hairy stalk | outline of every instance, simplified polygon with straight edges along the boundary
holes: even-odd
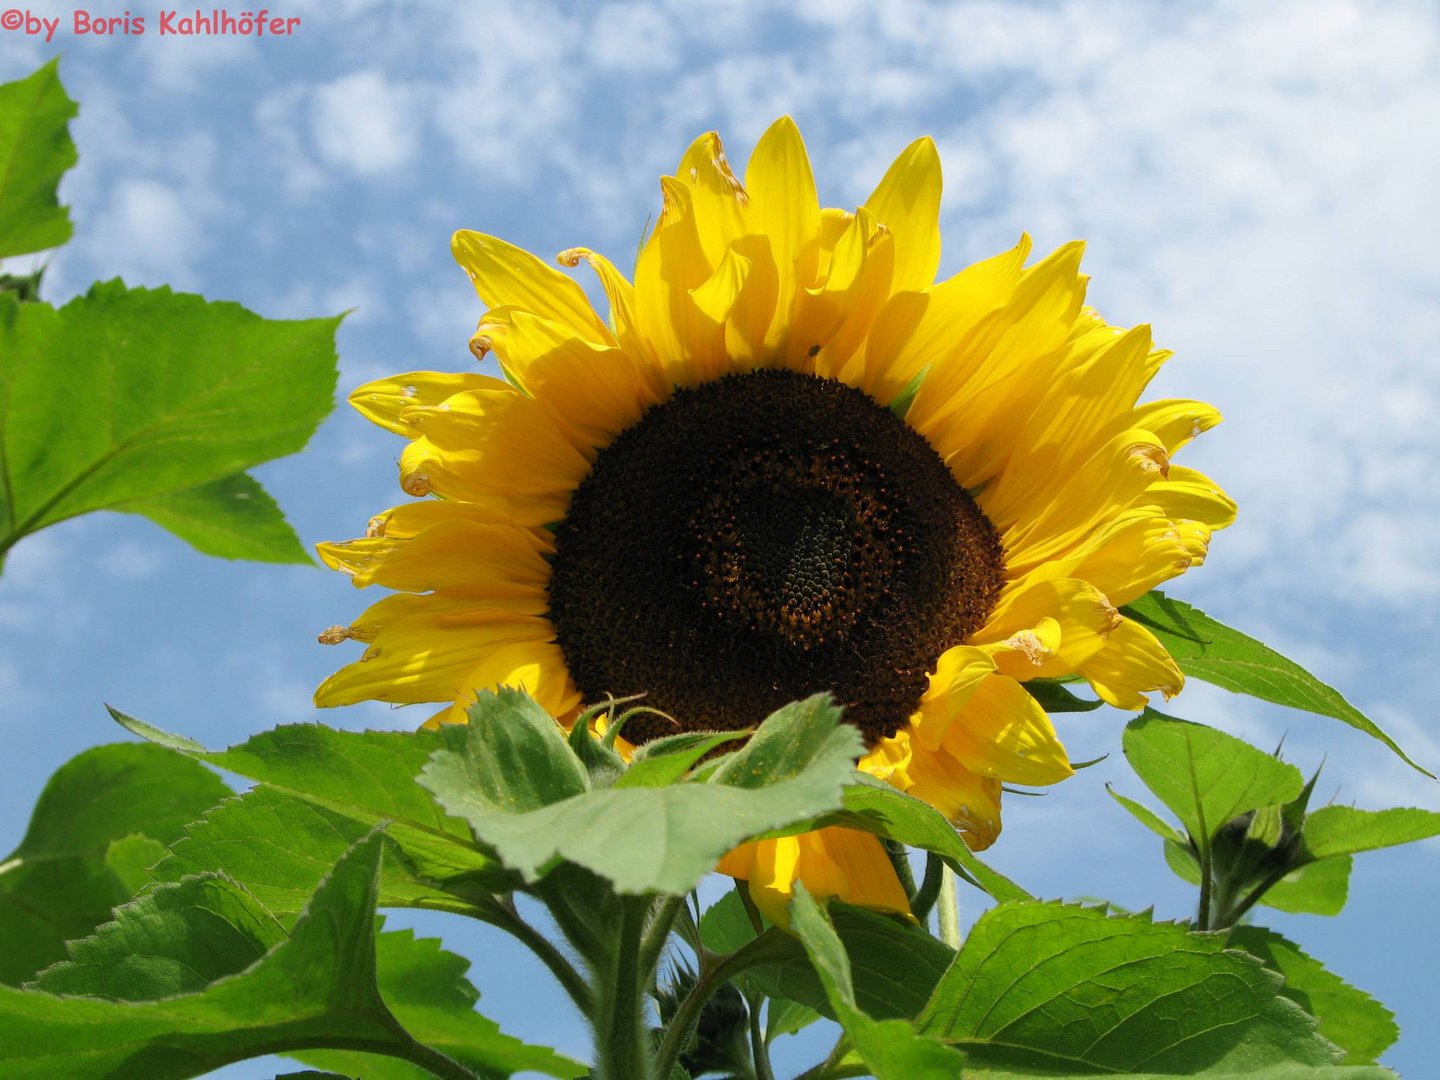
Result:
[[[621,900],[621,928],[611,963],[597,972],[595,1029],[599,1080],[653,1080],[654,1073],[650,1054],[644,1008],[646,978],[641,969],[641,946],[649,904],[646,897],[626,897]]]
[[[946,944],[958,950],[962,943],[957,876],[948,866],[944,866],[941,875],[942,879],[936,908],[939,938]]]
[[[927,853],[925,874],[921,884],[911,901],[912,913],[922,926],[928,927],[928,918],[940,894],[945,864],[938,856],[932,853]]]
[[[643,979],[647,984],[653,981],[654,973],[677,920],[684,911],[688,900],[688,893],[676,896],[666,896],[654,904],[652,916],[642,938],[640,950],[640,969]]]
[[[760,1019],[760,1010],[763,999],[756,997],[747,997],[746,1002],[749,1012],[749,1024],[752,1060],[756,1080],[774,1080],[774,1075],[768,1053],[768,1049]]]
[[[400,1023],[397,1019],[388,1013],[382,1018],[386,1027],[390,1028],[401,1042],[401,1046],[381,1052],[409,1062],[444,1080],[476,1080],[477,1074],[442,1052],[417,1041]],[[327,1046],[334,1046],[334,1042],[327,1042]]]
[[[1204,931],[1212,929],[1211,918],[1213,883],[1213,861],[1210,845],[1207,843],[1202,845],[1199,853],[1200,871],[1200,889],[1197,912],[1197,929]]]
[[[913,898],[917,891],[912,869],[909,862],[906,845],[896,841],[887,839],[882,842],[888,857],[895,871],[907,898]]]
[[[593,1008],[593,995],[590,987],[584,978],[553,943],[521,917],[510,898],[489,897],[489,903],[478,904],[475,914],[484,921],[505,931],[529,948],[548,968],[583,1015],[589,1017]]]

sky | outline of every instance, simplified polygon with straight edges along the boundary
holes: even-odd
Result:
[[[1150,394],[1207,399],[1227,418],[1180,459],[1209,472],[1240,502],[1240,520],[1172,592],[1318,671],[1432,770],[1440,771],[1432,686],[1440,580],[1433,539],[1440,527],[1440,261],[1440,136],[1440,13],[1425,2],[1190,3],[657,0],[623,3],[293,1],[274,10],[302,20],[288,39],[160,38],[157,6],[89,3],[89,14],[145,16],[145,35],[75,36],[72,5],[29,4],[62,24],[50,43],[0,29],[0,81],[21,77],[53,55],[81,113],[71,127],[81,160],[61,185],[76,237],[51,257],[43,296],[58,303],[111,276],[238,301],[269,318],[349,314],[339,333],[342,390],[395,370],[470,368],[467,340],[482,309],[448,249],[455,228],[492,232],[544,256],[581,244],[628,264],[659,199],[658,181],[698,133],[717,128],[738,163],[776,115],[793,114],[807,141],[824,205],[854,207],[913,137],[933,135],[945,164],[943,275],[1034,235],[1037,252],[1086,238],[1091,302],[1115,325],[1152,324],[1157,342],[1177,352]],[[348,728],[410,726],[417,718],[375,704],[316,714],[312,688],[346,658],[314,640],[373,600],[324,570],[207,560],[143,519],[106,513],[60,525],[19,544],[0,577],[0,738],[10,779],[0,792],[0,851],[16,843],[46,776],[84,747],[121,738],[102,702],[217,746],[281,723],[318,719]],[[1189,913],[1193,892],[1167,872],[1157,842],[1108,799],[1103,784],[1142,796],[1118,749],[1124,715],[1109,709],[1058,721],[1074,758],[1111,757],[1038,799],[1012,799],[991,862],[1040,896],[1101,897],[1175,918]],[[1440,958],[1429,898],[1440,890],[1440,842],[1358,857],[1348,908],[1337,920],[1266,912],[1269,923],[1397,1012],[1403,1038],[1384,1060],[1412,1077],[1440,1056],[1440,1030],[1432,1023]],[[1339,722],[1270,706],[1193,682],[1167,710],[1284,750],[1306,773],[1325,762],[1320,796],[1371,808],[1405,804],[1440,810],[1440,787]],[[373,512],[403,501],[394,466],[402,443],[341,406],[303,453],[257,471],[307,544],[360,535]],[[482,1009],[512,1033],[584,1056],[587,1033],[529,956],[486,928],[396,914],[472,958]],[[813,1036],[780,1041],[776,1061],[793,1075],[828,1049]],[[274,1061],[227,1068],[229,1080],[273,1076]],[[967,894],[967,921],[984,906]]]

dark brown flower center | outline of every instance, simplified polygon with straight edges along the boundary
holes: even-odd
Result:
[[[548,613],[571,674],[587,701],[645,692],[645,703],[675,718],[641,715],[628,722],[623,735],[637,744],[678,731],[749,727],[785,703],[829,689],[870,745],[901,728],[916,707],[939,655],[983,625],[1003,581],[1003,555],[996,531],[923,437],[864,393],[837,381],[784,371],[759,371],[684,389],[647,413],[600,454],[556,531]]]

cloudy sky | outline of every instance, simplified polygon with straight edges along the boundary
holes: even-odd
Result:
[[[1040,250],[1085,237],[1092,300],[1114,324],[1153,323],[1157,341],[1177,351],[1154,393],[1212,400],[1228,420],[1186,455],[1239,499],[1241,523],[1215,540],[1210,564],[1175,591],[1319,671],[1433,769],[1440,765],[1432,686],[1440,576],[1433,539],[1440,527],[1440,261],[1440,137],[1440,20],[1433,3],[998,3],[843,0],[414,4],[296,0],[276,10],[303,20],[288,40],[161,39],[150,7],[145,36],[75,36],[70,5],[30,4],[62,25],[51,43],[0,30],[0,79],[18,78],[54,54],[81,115],[71,127],[82,158],[61,189],[76,222],[75,240],[53,257],[46,298],[60,302],[101,278],[178,286],[280,318],[353,312],[341,329],[342,388],[396,369],[464,369],[479,304],[447,251],[454,228],[490,231],[545,255],[581,244],[629,261],[666,173],[695,134],[715,127],[739,161],[771,119],[790,112],[806,135],[824,203],[853,207],[914,136],[934,135],[946,168],[944,274],[1001,249],[1029,230]],[[0,851],[18,839],[43,778],[84,746],[117,738],[101,702],[219,745],[280,722],[314,719],[310,691],[341,659],[313,643],[318,629],[353,618],[365,601],[335,574],[207,561],[141,519],[109,514],[69,523],[20,544],[0,580],[0,729],[11,779],[0,791]],[[1140,794],[1117,749],[1123,716],[1105,711],[1061,723],[1075,757],[1114,756],[1040,800],[1013,800],[993,861],[1040,895],[1101,896],[1182,916],[1192,896],[1162,865],[1158,845],[1107,800],[1102,782]],[[1347,911],[1338,919],[1275,916],[1272,924],[1397,1011],[1406,1033],[1387,1061],[1415,1075],[1440,1056],[1432,1015],[1439,951],[1428,900],[1440,887],[1434,842],[1360,858]],[[1274,745],[1307,771],[1326,759],[1323,795],[1369,807],[1440,804],[1438,787],[1343,725],[1192,685],[1170,710]],[[357,535],[373,512],[401,500],[393,467],[400,443],[344,410],[328,423],[305,453],[259,471],[307,543]],[[427,919],[418,923],[472,956],[485,1010],[517,1034],[584,1053],[585,1032],[539,973],[518,993],[512,970],[525,959],[489,933]],[[408,726],[409,714],[361,706],[323,717],[342,726]],[[226,1071],[233,1079],[273,1075],[272,1067],[246,1064]],[[806,1044],[779,1055],[796,1070],[815,1057]],[[90,13],[121,15],[125,5],[95,3]]]

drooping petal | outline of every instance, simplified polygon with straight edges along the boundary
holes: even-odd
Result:
[[[469,230],[459,230],[452,237],[452,251],[457,261],[469,275],[482,301],[489,307],[514,307],[563,326],[571,332],[597,344],[614,344],[612,336],[592,308],[582,289],[571,279],[532,254],[495,237]]]

